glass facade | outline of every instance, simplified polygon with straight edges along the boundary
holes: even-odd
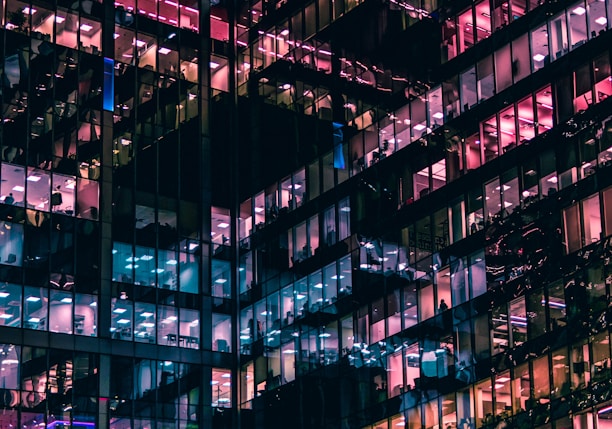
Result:
[[[0,428],[289,428],[391,429],[396,427],[460,429],[501,428],[575,429],[612,427],[611,349],[609,323],[612,240],[612,0],[549,1],[543,0],[324,0],[306,1],[84,0],[4,0],[0,2],[0,310]]]

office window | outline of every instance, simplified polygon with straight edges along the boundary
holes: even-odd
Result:
[[[281,326],[285,327],[292,324],[294,320],[294,311],[295,299],[293,291],[293,285],[288,285],[281,290],[280,297],[280,315],[282,319]]]
[[[473,9],[469,8],[458,16],[457,26],[458,44],[458,53],[461,53],[473,46],[475,42],[475,32],[473,21],[472,10]]]
[[[505,153],[517,146],[517,132],[516,128],[517,124],[517,119],[515,113],[515,106],[512,105],[499,113],[499,137],[502,153]],[[533,117],[533,113],[531,113],[531,117]]]
[[[560,397],[566,395],[570,392],[570,368],[566,348],[562,348],[552,352],[552,374],[553,388],[550,395],[554,398]]]
[[[331,206],[324,211],[323,218],[324,231],[323,234],[323,243],[327,246],[331,246],[335,244],[337,240],[336,226],[335,217],[335,206]]]
[[[469,263],[468,272],[471,294],[471,298],[474,298],[487,292],[486,269],[486,263],[484,257],[484,251],[481,250],[470,254],[468,261]]]
[[[198,257],[194,254],[192,249],[192,252],[179,252],[179,281],[180,291],[188,293],[195,294],[199,292],[199,268]],[[175,261],[171,259],[166,261],[166,265],[172,265]],[[195,246],[195,243],[190,243],[189,247]]]
[[[525,165],[521,169],[522,175],[523,190],[521,194],[521,199],[525,205],[527,205],[534,201],[536,201],[538,197],[538,187],[537,160],[533,159],[526,161]]]
[[[129,272],[133,271],[134,284],[144,285],[156,287],[157,286],[155,254],[155,250],[154,249],[141,246],[136,246],[135,251],[135,255],[129,257],[124,260],[125,268]]]
[[[59,8],[55,20],[55,30],[56,42],[61,45],[70,48],[77,49],[77,33],[79,29],[79,21],[77,13],[69,13],[65,10]],[[98,41],[97,45],[99,49],[99,38],[100,28],[99,23],[95,31],[92,25],[90,25],[86,24],[85,29],[89,30],[94,37]],[[87,32],[82,31],[82,35],[86,39]]]
[[[465,204],[463,198],[459,198],[454,200],[448,207],[449,229],[449,235],[451,244],[461,240],[466,237],[465,224]]]
[[[445,185],[447,181],[446,159],[442,159],[437,162],[431,165],[431,170],[432,182],[431,180],[432,187],[432,191],[439,189]]]
[[[1,308],[0,313],[0,326],[21,327],[21,317],[22,307],[21,303],[22,291],[22,286],[6,283],[0,287],[0,304]],[[26,299],[26,305],[28,302]]]
[[[443,312],[454,305],[451,294],[451,268],[452,267],[448,266],[436,272],[435,273],[437,304],[436,310],[438,314]]]
[[[577,390],[585,387],[590,384],[591,377],[590,370],[591,361],[589,348],[589,344],[585,341],[581,341],[572,345],[570,352],[570,357],[571,361],[570,368],[570,373],[572,385],[572,390]]]
[[[324,365],[328,365],[338,361],[338,322],[332,322],[320,328],[320,331],[318,336],[319,340],[319,350],[321,351],[320,362]]]
[[[231,297],[232,286],[230,268],[230,262],[213,257],[211,271],[212,289],[212,295],[216,297],[229,298]]]
[[[471,234],[477,233],[480,230],[484,229],[484,222],[483,203],[482,192],[479,188],[474,188],[469,190],[466,203],[467,219],[467,231]]]
[[[418,323],[418,301],[417,296],[416,283],[413,282],[402,289],[402,308],[403,330]]]
[[[307,278],[305,277],[298,280],[294,283],[294,297],[295,295],[294,305],[295,305],[293,313],[294,317],[303,317],[309,309],[308,291],[308,287]]]
[[[426,402],[422,405],[422,412],[424,417],[425,429],[432,429],[440,427],[439,424],[439,415],[438,400],[434,399]]]
[[[77,193],[76,216],[85,219],[98,220],[99,202],[99,183],[96,181],[83,178],[77,178]],[[97,167],[93,167],[94,170],[99,170],[99,166]]]
[[[522,16],[528,11],[529,6],[529,0],[511,0],[511,19],[514,20],[518,19]],[[540,4],[539,2],[538,5]]]
[[[196,33],[200,32],[198,27],[199,23],[199,17],[198,2],[193,0],[180,0],[179,3],[180,3],[179,10],[180,18],[179,16],[180,27],[190,30]],[[176,25],[176,23],[172,22],[171,18],[169,22]]]
[[[318,215],[315,215],[308,219],[308,256],[312,256],[319,247],[319,222]]]
[[[265,197],[263,191],[254,196],[253,200],[254,220],[256,230],[261,227],[265,224]]]
[[[419,343],[412,343],[405,347],[404,351],[405,363],[404,365],[406,378],[406,386],[408,390],[414,389],[417,385],[420,380],[420,370],[421,354],[419,348]],[[420,419],[419,421],[419,428],[420,426]]]
[[[584,43],[587,39],[587,33],[586,12],[584,0],[571,5],[567,9],[567,15],[569,30],[569,42],[572,50]]]
[[[250,251],[240,256],[239,271],[240,293],[242,293],[248,290],[252,287],[254,283],[253,270],[253,253]],[[291,256],[291,251],[289,253]],[[291,240],[288,242],[291,243]],[[291,233],[291,229],[289,232]]]
[[[313,312],[320,310],[323,304],[323,285],[321,275],[321,271],[319,270],[314,273],[308,276],[308,298],[309,310]]]
[[[518,130],[519,134],[518,138],[521,144],[535,137],[535,122],[533,104],[533,98],[530,96],[522,100],[517,105]]]
[[[323,183],[323,193],[333,188],[335,181],[335,172],[333,156],[333,152],[327,152],[322,158],[321,163],[322,167]]]
[[[474,385],[476,427],[480,427],[492,423],[493,419],[493,391],[490,377]]]
[[[303,168],[292,174],[292,182],[293,204],[289,205],[294,208],[301,206],[304,201],[307,192],[306,187],[306,182],[305,169]]]
[[[71,292],[51,290],[50,292],[49,309],[49,331],[69,334],[73,333],[73,297]]]
[[[282,361],[282,368],[281,368],[283,380],[286,383],[290,382],[295,380],[296,356],[296,345],[294,340],[282,345],[281,351]]]
[[[530,339],[534,339],[546,333],[549,329],[549,324],[547,323],[546,310],[546,297],[542,288],[540,288],[526,295],[527,321],[528,327],[527,331]]]
[[[547,403],[550,399],[550,383],[549,379],[550,375],[548,358],[548,354],[537,358],[532,361],[533,381],[533,385],[534,399],[539,403]]]
[[[177,256],[175,251],[169,250],[158,249],[157,267],[155,269],[155,273],[157,277],[157,286],[166,289],[174,290],[178,290],[177,265]]]
[[[511,331],[511,347],[518,347],[527,341],[527,329],[528,321],[526,308],[525,297],[521,297],[514,300],[509,303],[509,320]]]
[[[353,319],[352,315],[344,316],[340,321],[340,345],[343,356],[350,354],[352,351],[354,343]]]
[[[20,385],[20,360],[22,347],[11,344],[5,344],[0,344],[0,349],[2,352],[3,363],[2,361],[2,372],[0,376],[1,381],[5,389],[19,389]]]
[[[370,321],[371,324],[370,329],[370,342],[373,343],[381,341],[386,337],[385,332],[385,312],[384,301],[381,297],[372,303]]]
[[[101,23],[93,19],[89,18],[81,17],[79,28],[79,46],[80,50],[96,55],[99,55],[101,51]]]
[[[319,168],[319,160],[317,159],[312,163],[308,166],[307,187],[308,196],[308,200],[312,200],[318,196],[320,191],[319,189],[320,185]]]
[[[111,308],[111,325],[110,330],[113,338],[125,340],[132,340],[133,336],[132,324],[133,316],[133,302],[127,299],[127,294],[122,292],[119,299],[117,298],[112,298]]]
[[[488,0],[483,0],[485,1],[481,1],[475,5],[475,23],[474,30],[476,34],[477,41],[480,41],[490,36],[491,34],[491,12],[490,5]]]
[[[156,333],[156,317],[155,304],[140,302],[135,302],[134,307],[134,339],[136,342],[155,343]]]
[[[212,399],[211,406],[215,407],[226,408],[231,407],[231,374],[229,370],[212,368],[211,387],[212,394],[211,399]]]
[[[241,309],[240,318],[240,333],[239,337],[240,343],[240,354],[250,354],[250,344],[254,341],[256,333],[256,329],[255,324],[253,317],[253,308],[251,306]]]
[[[495,95],[495,83],[493,65],[493,56],[487,56],[476,64],[477,78],[478,101],[481,102]]]
[[[422,321],[434,316],[438,307],[434,301],[434,286],[431,280],[424,278],[419,282],[420,286],[417,292],[418,296],[418,300],[419,320]]]
[[[599,102],[612,95],[612,81],[611,77],[612,75],[608,53],[606,53],[595,58],[593,62],[594,69],[595,93],[595,102]],[[600,2],[596,2],[597,5],[603,4]]]
[[[229,245],[231,230],[230,225],[232,222],[229,211],[228,209],[217,207],[211,207],[210,232],[213,244],[213,251],[215,254],[223,252],[224,248],[221,246],[225,246]],[[276,208],[276,212],[278,213],[278,208]],[[174,219],[174,213],[172,213],[173,217]]]
[[[518,179],[516,176],[516,171],[513,170],[504,174],[504,176],[510,176],[505,178],[505,182],[501,185],[502,209],[502,215],[506,216],[516,210],[520,207],[519,190],[519,186]]]
[[[248,241],[246,240],[252,233],[253,224],[252,207],[252,199],[250,198],[240,203],[240,208],[238,230],[239,239],[242,246],[248,246]]]
[[[586,109],[593,103],[592,84],[593,86],[590,65],[588,63],[577,68],[574,72],[574,112],[578,112]]]
[[[509,418],[512,414],[511,380],[510,375],[510,370],[505,371],[495,375],[494,385],[495,395],[495,408],[494,415],[498,416],[504,420]]]
[[[351,255],[348,255],[341,258],[338,262],[338,297],[341,298],[352,293],[352,274]]]
[[[429,167],[425,167],[413,175],[414,191],[414,195],[417,196],[417,199],[425,196],[430,193],[429,174]]]
[[[26,176],[24,167],[3,162],[1,165],[0,177],[3,179],[0,183],[0,199],[4,204],[24,207],[25,199]]]
[[[515,83],[531,74],[531,62],[528,35],[527,33],[512,41],[512,73]]]
[[[158,305],[157,310],[157,340],[158,344],[174,346],[178,346],[178,309],[170,306]]]
[[[350,228],[350,200],[348,197],[338,202],[338,222],[339,220],[338,229],[338,239],[342,240],[348,237],[350,234],[351,229]]]
[[[404,390],[403,363],[404,350],[403,348],[398,351],[387,355],[387,369],[388,373],[387,380],[387,393],[389,398],[401,394]]]
[[[608,21],[606,18],[606,3],[598,0],[587,0],[589,38],[593,38],[596,37],[606,30],[607,25]]]
[[[254,341],[263,338],[265,331],[266,333],[267,311],[265,298],[255,303],[253,310],[254,317],[252,329]]]
[[[497,157],[499,150],[498,141],[499,137],[497,116],[495,115],[480,124],[480,140],[473,140],[473,146],[480,145],[482,146],[482,150],[484,154],[484,162],[487,162]],[[474,163],[477,164],[478,159],[474,154]],[[477,148],[473,147],[474,152],[480,150]]]
[[[278,218],[279,213],[278,198],[278,193],[277,184],[275,183],[267,187],[265,191],[265,199],[266,221],[267,223],[274,221]]]
[[[592,381],[596,383],[599,382],[604,382],[610,379],[610,356],[609,335],[606,331],[602,333],[598,334],[592,339],[591,348],[592,346],[592,359],[593,365],[591,370],[592,374]]]
[[[53,178],[51,198],[50,205],[53,212],[74,216],[75,212],[75,193],[76,177],[58,174],[53,174]]]
[[[337,298],[338,294],[338,284],[342,276],[338,274],[337,270],[337,266],[336,262],[334,262],[324,267],[322,272],[323,292],[324,306],[335,302]]]
[[[269,346],[276,347],[278,346],[279,338],[277,334],[280,333],[281,323],[280,316],[279,297],[279,293],[277,292],[268,295],[266,301],[266,311],[265,309],[266,326],[265,335],[268,337],[267,341]]]
[[[575,204],[563,210],[564,239],[566,252],[571,253],[581,248],[582,246],[582,241],[580,235],[580,218],[579,205]]]
[[[548,86],[535,93],[537,121],[537,131],[539,135],[551,129],[554,124],[554,111],[551,88]]]
[[[24,228],[22,224],[5,221],[0,221],[0,264],[16,266],[22,266],[23,259]]]
[[[222,352],[231,352],[231,337],[232,333],[231,326],[231,319],[230,315],[216,313],[212,313],[212,338],[213,342],[212,346],[212,350]],[[199,329],[198,325],[187,321],[183,328],[185,333],[180,336],[189,337],[193,336],[190,334],[199,334]],[[197,339],[200,335],[196,335],[195,338]]]
[[[460,88],[462,112],[468,111],[472,107],[477,104],[478,100],[477,93],[477,88],[476,69],[477,68],[473,67],[467,70],[466,70],[460,74],[460,82],[461,88]]]
[[[458,48],[457,33],[457,25],[454,19],[448,19],[444,21],[442,28],[442,64],[454,58],[461,52]]]
[[[561,13],[549,20],[548,25],[549,42],[551,55],[551,59],[554,61],[564,55],[568,52],[568,37],[565,17],[565,13]]]
[[[302,222],[296,226],[293,230],[295,236],[294,240],[293,250],[292,263],[298,262],[306,259],[311,256],[308,246],[306,222]],[[289,238],[291,241],[291,236]]]
[[[27,207],[48,212],[52,203],[58,201],[50,201],[50,193],[51,177],[50,173],[43,170],[37,170],[33,168],[28,168],[28,174],[26,180],[26,187]],[[59,194],[55,193],[56,197]]]
[[[510,345],[510,333],[508,327],[508,316],[507,307],[505,304],[493,309],[491,313],[491,323],[492,329],[491,331],[492,335],[491,339],[492,355],[505,352]]]
[[[549,321],[550,330],[555,330],[566,325],[567,323],[564,283],[560,280],[551,284],[548,288],[548,308],[550,320]]]
[[[292,190],[293,186],[291,182],[291,177],[289,176],[280,181],[279,202],[280,210],[286,211],[291,210],[295,207],[293,207]]]
[[[485,208],[486,218],[488,222],[491,222],[492,218],[496,217],[501,210],[501,190],[498,178],[485,184]]]
[[[543,24],[535,29],[530,31],[531,58],[532,62],[532,72],[542,68],[550,62],[547,25]]]
[[[427,126],[427,125],[426,97],[416,97],[411,101],[410,105],[412,132],[412,142],[427,135],[431,130]],[[473,86],[475,92],[475,79],[473,75],[472,77],[474,81]]]
[[[526,362],[515,367],[513,371],[513,379],[512,398],[513,412],[517,414],[523,411],[527,411],[530,407],[528,405],[531,395],[531,387],[532,379],[529,372],[529,364]]]
[[[428,91],[428,118],[430,126],[433,129],[439,126],[444,123],[443,103],[442,92],[442,88],[443,87],[439,86]]]
[[[496,88],[498,93],[512,85],[512,75],[509,71],[513,70],[512,65],[510,44],[506,44],[494,53],[495,62]]]
[[[509,2],[505,0],[494,0],[493,5],[494,9],[492,15],[493,25],[494,31],[504,27],[509,24],[510,19],[509,17],[510,11]]]
[[[584,244],[587,245],[597,242],[602,238],[601,234],[602,230],[601,221],[600,205],[599,200],[599,195],[595,193],[595,195],[582,201],[581,203],[582,207],[582,211],[584,232]]]
[[[556,157],[554,151],[546,151],[540,155],[540,173],[541,177],[540,182],[540,187],[541,197],[554,195],[558,189],[558,180],[556,170]]]
[[[179,346],[189,348],[199,348],[200,336],[199,334],[200,330],[200,316],[197,310],[181,308],[180,310],[179,331]]]

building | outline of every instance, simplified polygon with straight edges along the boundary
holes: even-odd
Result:
[[[612,243],[612,145],[611,0],[552,1],[534,0],[407,0],[238,2],[181,0],[55,1],[2,1],[2,36],[0,156],[0,427],[151,428],[340,428],[345,429],[446,428],[612,428],[612,394],[609,327]]]

